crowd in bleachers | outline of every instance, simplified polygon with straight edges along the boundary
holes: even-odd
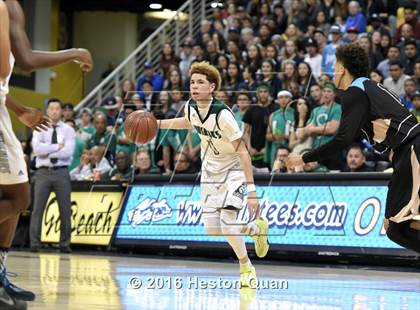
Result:
[[[382,171],[389,168],[389,158],[392,154],[376,154],[367,141],[359,139],[345,152],[331,156],[318,163],[311,163],[293,171],[288,171],[284,163],[289,153],[299,154],[330,141],[337,132],[341,117],[340,94],[332,82],[336,47],[342,44],[358,43],[368,52],[370,63],[370,78],[381,83],[400,97],[402,104],[420,119],[420,23],[417,17],[416,1],[363,0],[359,1],[333,0],[272,0],[226,0],[223,7],[214,8],[211,18],[202,21],[200,31],[195,37],[186,39],[177,55],[170,42],[163,44],[159,70],[150,62],[143,63],[143,72],[138,81],[122,80],[120,92],[104,100],[101,106],[92,110],[85,108],[75,115],[71,104],[64,105],[63,119],[77,131],[77,141],[73,162],[70,168],[72,180],[116,180],[141,178],[143,174],[196,173],[200,168],[200,140],[195,130],[159,130],[157,137],[147,145],[133,145],[126,137],[123,129],[125,117],[136,110],[152,111],[157,119],[168,119],[183,115],[183,106],[188,97],[189,82],[188,69],[193,62],[206,60],[217,67],[223,79],[222,88],[213,95],[231,107],[237,121],[249,142],[249,149],[256,172],[292,173],[297,172],[357,171]]]

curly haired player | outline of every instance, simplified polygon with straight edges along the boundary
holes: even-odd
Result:
[[[242,140],[242,133],[231,110],[223,103],[213,98],[212,94],[221,85],[221,78],[217,69],[206,62],[197,62],[192,65],[189,73],[191,98],[184,106],[185,116],[169,120],[161,120],[159,124],[160,128],[181,129],[188,129],[194,126],[201,138],[202,161],[201,182],[201,204],[203,212],[203,220],[206,231],[211,235],[223,235],[233,249],[240,263],[240,281],[242,287],[256,287],[256,272],[249,259],[243,235],[248,234],[254,239],[257,256],[264,257],[267,253],[269,247],[267,238],[268,228],[268,221],[264,218],[260,217],[246,225],[236,223],[238,211],[242,208],[244,199],[247,191],[247,201],[250,217],[259,214],[259,205],[253,178],[251,160],[245,144]]]
[[[336,52],[337,61],[334,67],[334,82],[337,88],[344,90],[342,97],[342,117],[337,135],[328,143],[301,156],[291,156],[286,164],[291,168],[310,162],[319,161],[329,155],[340,151],[352,143],[354,139],[361,131],[378,152],[385,152],[392,149],[394,153],[392,163],[394,170],[388,189],[385,214],[384,226],[390,239],[402,246],[420,253],[420,233],[418,229],[420,217],[419,213],[420,199],[420,125],[415,116],[408,111],[401,102],[398,96],[388,90],[384,86],[365,77],[369,66],[368,56],[362,48],[355,44],[350,44],[339,47]]]

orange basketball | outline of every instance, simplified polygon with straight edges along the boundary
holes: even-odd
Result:
[[[152,113],[143,111],[134,111],[126,118],[124,126],[125,135],[129,139],[134,143],[139,144],[144,144],[152,140],[156,135],[158,128],[157,120]]]

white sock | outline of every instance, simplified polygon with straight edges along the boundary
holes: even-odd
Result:
[[[248,235],[258,235],[259,233],[259,228],[257,224],[256,224],[255,221],[251,222],[247,224],[247,228],[245,233]]]
[[[0,251],[0,273],[3,273],[5,271],[6,267],[6,263],[8,251],[3,249],[1,250]]]

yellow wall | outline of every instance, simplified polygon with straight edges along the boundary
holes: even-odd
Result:
[[[84,77],[80,70],[79,66],[73,63],[68,63],[51,69],[52,76],[56,76],[51,81],[49,94],[36,92],[27,89],[10,86],[10,94],[21,103],[33,107],[42,109],[46,99],[51,98],[58,98],[64,102],[69,102],[76,104],[82,99],[83,93]],[[59,22],[59,0],[53,0],[51,8],[51,39],[50,50],[57,50],[58,44]],[[13,125],[15,130],[24,129],[24,127],[15,117],[11,112]]]

